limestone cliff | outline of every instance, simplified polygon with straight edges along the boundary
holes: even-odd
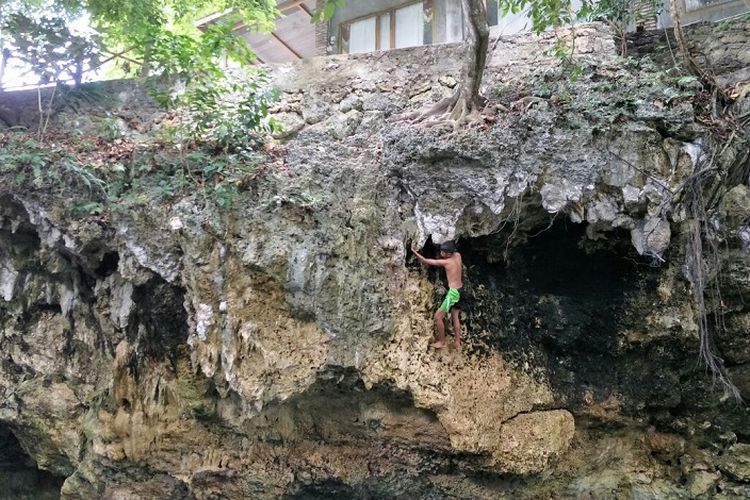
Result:
[[[750,411],[721,390],[698,362],[700,327],[691,277],[689,186],[704,170],[712,175],[697,188],[707,197],[703,237],[719,250],[709,256],[706,305],[713,346],[745,397],[750,395],[750,193],[748,189],[748,87],[740,85],[750,63],[750,24],[739,21],[691,30],[691,38],[726,84],[734,84],[733,129],[712,118],[709,98],[698,83],[674,70],[656,35],[629,60],[618,59],[610,34],[598,27],[576,28],[576,79],[547,52],[553,36],[511,38],[498,43],[486,74],[484,91],[492,105],[481,126],[454,133],[406,124],[391,117],[452,92],[459,66],[456,47],[430,47],[359,56],[322,58],[269,70],[283,97],[273,112],[286,128],[230,209],[221,209],[199,194],[102,210],[95,215],[71,216],[69,192],[38,186],[16,187],[11,169],[0,166],[0,477],[19,477],[10,495],[92,498],[746,498],[750,490]],[[118,129],[130,170],[138,170],[148,147],[159,162],[169,155],[149,143],[170,121],[133,83],[111,84],[115,101],[58,113],[51,127],[95,130],[104,120]],[[454,237],[464,257],[471,308],[464,313],[468,341],[462,351],[431,352],[432,314],[443,283],[408,256],[408,242],[414,238],[427,247]],[[4,121],[29,122],[21,95],[0,107]]]

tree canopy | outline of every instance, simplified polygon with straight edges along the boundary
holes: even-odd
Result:
[[[244,62],[253,59],[245,41],[231,35],[231,27],[239,20],[261,31],[271,29],[279,14],[274,0],[13,0],[6,0],[0,10],[0,49],[3,55],[2,69],[14,62],[34,73],[41,84],[59,80],[73,80],[80,83],[83,72],[94,70],[104,62],[115,60],[123,74],[175,73],[205,70],[210,59],[220,55]],[[218,22],[209,24],[204,31],[198,31],[195,20],[215,12],[228,13]],[[0,85],[3,76],[0,68]]]
[[[121,75],[160,73],[186,73],[206,70],[208,61],[220,54],[240,62],[249,62],[253,57],[245,42],[232,36],[230,28],[239,20],[259,31],[270,31],[280,14],[273,0],[6,0],[0,8],[0,89],[2,89],[4,68],[14,64],[34,74],[40,84],[56,81],[81,81],[86,71],[94,71],[104,63],[114,61]],[[530,21],[530,30],[539,32],[552,27],[568,25],[580,20],[603,20],[622,32],[635,18],[637,11],[630,0],[535,0],[489,0],[498,2],[501,14],[525,12]],[[327,0],[321,4],[314,21],[330,18],[347,0]],[[195,27],[196,20],[213,13],[225,13],[220,20],[206,25],[203,32]],[[470,10],[470,5],[483,6],[483,0],[469,0],[463,10]]]

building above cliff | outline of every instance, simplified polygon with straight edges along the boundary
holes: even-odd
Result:
[[[463,22],[460,2],[456,0],[378,0],[372,1],[350,0],[337,10],[330,20],[317,23],[312,22],[313,14],[317,7],[317,0],[277,0],[278,8],[282,15],[272,33],[256,33],[240,22],[236,28],[237,34],[245,38],[261,63],[283,63],[325,54],[362,53],[434,44],[460,42],[463,38]],[[684,24],[723,19],[750,11],[750,6],[745,0],[678,0]],[[530,19],[523,13],[502,15],[495,0],[485,0],[491,37],[529,31]],[[649,0],[636,0],[640,14],[632,26],[632,30],[670,27],[669,0],[664,0],[659,9]],[[218,13],[198,21],[199,28],[222,18],[224,13]]]

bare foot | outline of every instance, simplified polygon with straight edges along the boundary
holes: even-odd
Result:
[[[454,340],[454,345],[455,349],[460,350],[461,350],[461,348],[462,344],[460,340],[456,340],[455,342]]]
[[[430,344],[430,347],[436,349],[440,349],[446,347],[447,344],[446,341],[442,340]]]

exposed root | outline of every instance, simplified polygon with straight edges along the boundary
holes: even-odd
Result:
[[[471,100],[463,96],[460,90],[453,95],[445,98],[433,104],[410,113],[406,113],[395,117],[396,120],[403,121],[416,125],[420,124],[428,128],[439,127],[448,125],[451,127],[454,134],[463,128],[482,122],[482,114],[479,105],[470,102]]]
[[[455,105],[446,119],[453,125],[453,133],[457,133],[462,128],[481,123],[481,115],[479,107],[475,105],[469,105],[466,100],[462,98]]]
[[[705,187],[712,182],[716,171],[712,168],[703,168],[702,161],[696,164],[695,173],[685,181],[683,203],[689,218],[689,228],[686,246],[686,274],[691,283],[697,314],[700,346],[699,359],[713,376],[738,403],[743,401],[740,391],[732,381],[721,358],[714,353],[713,349],[706,302],[706,294],[710,296],[714,304],[723,304],[717,275],[712,278],[711,274],[718,273],[721,266],[715,240],[708,232],[707,226],[709,218],[707,212],[707,202],[704,196]],[[721,310],[714,312],[715,330],[722,330],[724,326]]]
[[[699,66],[691,54],[685,36],[682,24],[681,15],[681,10],[677,0],[670,0],[670,16],[672,21],[674,34],[678,47],[686,67],[692,74],[699,78],[705,87],[714,93],[716,98],[721,101],[721,104],[726,105],[730,100],[726,92],[718,82],[713,74]]]
[[[453,95],[442,100],[424,109],[396,117],[396,120],[404,120],[414,124],[423,124],[429,127],[445,125],[451,125],[454,134],[464,127],[481,121],[483,104],[479,94],[483,72],[486,64],[489,41],[489,28],[487,21],[485,3],[478,0],[461,0],[467,53],[462,65],[461,78],[462,83]]]
[[[397,116],[396,119],[406,121],[413,124],[419,123],[441,117],[451,112],[458,102],[460,93],[457,92],[453,95],[445,98],[432,105],[423,108],[410,113],[407,113]]]
[[[524,112],[528,111],[533,105],[538,103],[547,102],[544,98],[532,96],[526,96],[515,101],[511,104],[510,109],[513,110],[518,110],[523,107]]]

